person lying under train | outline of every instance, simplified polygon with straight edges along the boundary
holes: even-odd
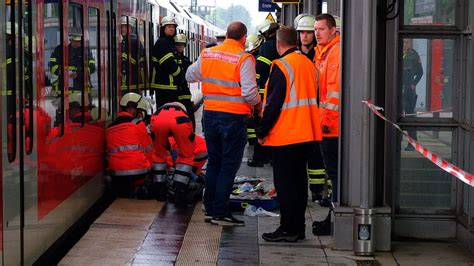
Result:
[[[107,159],[108,163],[107,169],[112,179],[112,189],[118,197],[137,198],[148,198],[148,191],[144,184],[145,180],[151,169],[152,157],[152,140],[147,131],[146,125],[143,119],[148,108],[146,99],[136,93],[131,92],[124,95],[120,101],[121,111],[113,122],[106,130]]]
[[[168,151],[170,147],[169,136],[173,137],[178,147],[175,168],[171,183],[170,189],[174,195],[175,203],[186,197],[190,183],[193,178],[192,173],[194,160],[195,138],[192,123],[187,113],[186,107],[181,102],[172,102],[164,104],[160,107],[151,118],[151,131],[154,137],[153,142],[154,160],[152,168],[152,175],[153,179],[151,187],[151,193],[160,201],[166,201],[168,190],[168,183],[167,176],[168,170],[167,159]]]

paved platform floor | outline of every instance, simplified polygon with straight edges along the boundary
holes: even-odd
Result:
[[[88,232],[75,246],[60,263],[60,265],[233,265],[403,265],[474,265],[474,257],[456,243],[434,242],[392,242],[392,252],[375,253],[372,257],[357,257],[350,251],[337,251],[332,249],[332,237],[317,237],[311,233],[312,221],[324,219],[327,210],[310,201],[306,215],[307,225],[306,239],[296,243],[268,243],[261,239],[261,233],[272,231],[278,226],[279,218],[271,217],[256,217],[240,216],[247,224],[242,227],[223,227],[205,223],[201,203],[179,210],[171,203],[164,203],[153,200],[144,201],[124,199],[117,199],[101,217],[97,219]],[[262,168],[249,168],[245,159],[238,174],[265,177],[271,186],[272,180],[272,170],[269,165]],[[249,157],[251,149],[247,149],[245,158]]]

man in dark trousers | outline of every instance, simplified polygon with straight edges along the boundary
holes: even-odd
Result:
[[[404,114],[411,114],[415,113],[415,109],[417,100],[416,86],[421,79],[423,75],[423,70],[420,58],[416,50],[412,49],[412,39],[404,39],[403,42],[403,97],[402,101],[403,109]],[[417,140],[417,135],[415,130],[408,130],[407,132],[409,136],[416,140]],[[408,151],[413,151],[414,147],[408,143],[404,150]]]
[[[151,81],[150,88],[154,91],[156,99],[156,109],[160,107],[166,103],[178,101],[178,84],[182,84],[184,77],[184,73],[177,63],[174,53],[175,46],[174,37],[176,34],[176,28],[178,24],[174,18],[170,16],[162,17],[160,31],[160,37],[155,44],[152,51],[152,63],[153,69],[151,75]]]
[[[274,232],[262,234],[262,239],[271,242],[295,242],[305,238],[305,213],[308,196],[307,189],[308,185],[307,164],[313,151],[315,141],[321,141],[322,135],[319,120],[317,100],[316,71],[314,64],[297,49],[297,33],[294,28],[282,26],[277,32],[277,49],[282,58],[273,61],[270,75],[265,91],[263,116],[257,132],[259,142],[263,145],[271,147],[272,151],[274,184],[277,192],[280,209],[280,225]]]

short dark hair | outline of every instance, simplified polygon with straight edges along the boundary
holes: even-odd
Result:
[[[332,15],[327,13],[324,13],[317,16],[315,17],[316,21],[326,20],[326,23],[329,28],[333,28],[337,26],[336,24],[336,20],[335,19]]]
[[[286,26],[282,26],[278,29],[277,34],[277,41],[281,44],[285,46],[296,46],[298,38],[297,37],[297,32],[295,28]]]
[[[239,21],[233,21],[235,22],[231,22],[227,28],[227,38],[231,39],[238,40],[242,39],[247,33],[247,30],[246,25]]]

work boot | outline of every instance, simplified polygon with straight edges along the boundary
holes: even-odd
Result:
[[[284,241],[285,242],[295,242],[299,240],[300,239],[304,239],[304,234],[302,235],[299,233],[293,233],[285,232],[280,226],[276,231],[269,233],[263,233],[262,236],[263,239],[269,242],[280,242]]]
[[[326,236],[331,234],[331,210],[323,221],[314,221],[312,227],[313,234],[314,234],[318,236]]]
[[[248,166],[251,167],[264,167],[264,163],[259,161],[260,160],[250,159],[249,159],[247,163]]]

